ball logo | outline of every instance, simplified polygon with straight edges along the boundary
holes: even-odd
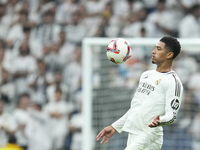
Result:
[[[177,110],[179,107],[179,100],[177,99],[173,99],[171,103],[171,105],[172,109]]]

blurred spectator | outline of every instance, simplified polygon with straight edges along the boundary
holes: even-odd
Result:
[[[83,25],[86,31],[86,35],[84,36],[90,37],[94,36],[95,33],[100,23],[99,22],[97,23],[93,21],[92,17],[89,17],[88,13],[86,9],[86,5],[82,5],[84,4],[80,5],[79,6],[77,11],[76,11],[79,15],[80,18],[79,19],[80,24]],[[97,25],[94,25],[95,24]]]
[[[68,24],[65,28],[66,35],[68,40],[70,41],[68,42],[71,42],[75,44],[81,44],[82,40],[85,36],[86,32],[86,30],[83,25],[81,25],[79,21],[80,21],[80,17],[78,13],[76,11],[74,14],[73,12],[72,19],[72,23]]]
[[[30,48],[30,52],[35,58],[40,59],[43,57],[43,52],[42,50],[43,46],[41,40],[33,37],[33,28],[30,26],[24,26],[23,29],[24,36],[23,41],[27,41],[27,43],[29,43]]]
[[[174,26],[173,17],[171,13],[169,12],[168,11],[166,7],[166,0],[158,0],[157,3],[156,10],[148,15],[148,18],[147,18],[149,22],[154,24],[156,27],[156,32],[154,34],[155,37],[161,37],[166,35],[170,35],[174,36],[174,28],[175,28]]]
[[[30,25],[30,23],[28,19],[28,12],[26,11],[21,11],[20,14],[18,21],[16,21],[16,22],[12,24],[11,28],[9,30],[7,38],[8,41],[12,41],[14,45],[17,44],[18,46],[20,42],[24,39],[23,28],[26,25]]]
[[[57,70],[54,74],[54,80],[52,85],[48,86],[46,90],[47,96],[49,102],[55,101],[55,97],[56,99],[54,92],[55,94],[56,89],[58,88],[62,90],[62,99],[67,100],[69,99],[67,99],[68,95],[68,86],[63,83],[63,80],[62,73],[58,71]]]
[[[8,27],[9,28],[13,23],[17,21],[19,17],[19,12],[17,11],[19,11],[17,7],[17,2],[18,4],[19,0],[5,0],[7,1],[3,3],[4,7],[6,11],[6,13],[2,19],[2,23]]]
[[[166,7],[168,11],[172,14],[173,24],[175,32],[177,32],[178,32],[179,24],[181,20],[184,16],[187,11],[183,9],[185,8],[182,1],[186,1],[184,0],[176,0],[178,1],[171,0],[167,0],[166,3]],[[177,36],[178,36],[177,33],[175,33],[176,35]]]
[[[97,24],[99,19],[100,19],[101,15],[105,8],[106,2],[106,0],[89,0],[91,1],[87,1],[85,5],[86,6],[86,10],[89,17],[91,17],[91,20],[92,18],[94,24],[93,24],[94,26],[96,22]]]
[[[32,26],[32,27],[36,25],[37,21],[35,18],[36,17],[32,15],[31,12],[32,9],[30,5],[30,1],[29,3],[30,0],[28,1],[20,1],[17,6],[18,8],[18,10],[26,12],[28,12],[28,18],[30,26]]]
[[[7,70],[3,69],[2,68],[1,77],[1,85],[0,83],[1,89],[1,95],[5,95],[3,96],[7,98],[7,102],[8,102],[10,106],[16,105],[15,99],[16,93],[16,88],[14,84],[11,80],[11,76]]]
[[[57,12],[56,17],[56,21],[61,24],[64,25],[66,25],[72,22],[72,14],[78,10],[78,5],[79,7],[78,2],[80,0],[64,0],[62,5],[59,6]]]
[[[9,71],[10,73],[11,69],[11,65],[9,61],[8,60],[7,58],[6,60],[5,53],[5,49],[2,47],[0,47],[0,73],[2,69],[5,69]]]
[[[120,22],[120,20],[118,16],[113,14],[115,13],[114,12],[113,3],[112,1],[108,1],[106,4],[105,8],[103,12],[102,16],[104,19],[106,23],[106,26],[104,26],[104,32],[106,33],[104,33],[106,37],[116,37],[120,35],[121,33],[120,34],[121,30],[120,32],[122,25],[123,27],[124,23]]]
[[[35,71],[37,67],[36,65],[36,61],[34,57],[30,55],[30,49],[28,43],[24,41],[21,45],[19,49],[19,55],[14,58],[13,59],[12,64],[12,68],[13,76],[15,81],[16,87],[20,87],[21,88],[17,88],[17,95],[21,94],[21,93],[29,91],[28,90],[28,85],[26,80],[27,76]]]
[[[52,146],[54,150],[58,150],[64,147],[64,142],[65,138],[69,131],[68,127],[69,121],[69,115],[72,113],[73,109],[73,105],[69,103],[66,102],[66,100],[62,99],[62,93],[61,89],[56,89],[55,94],[55,101],[52,101],[47,104],[44,111],[50,115],[50,126],[52,141]]]
[[[25,150],[17,144],[16,145],[16,140],[15,136],[12,135],[9,137],[8,144],[5,144],[7,145],[1,148],[0,149],[1,150]]]
[[[50,11],[46,11],[44,15],[43,22],[42,22],[35,28],[34,29],[34,38],[36,38],[40,39],[43,44],[46,44],[57,41],[58,39],[61,28],[60,25],[55,22],[55,16],[54,12]]]
[[[144,9],[140,9],[135,15],[135,19],[136,18],[130,26],[131,27],[127,26],[124,28],[127,29],[123,32],[126,32],[123,34],[128,35],[128,37],[154,37],[155,33],[155,29],[156,29],[154,25],[155,24],[151,24],[153,23],[147,21],[147,10],[143,8]],[[143,33],[146,32],[144,33],[146,34],[141,34],[141,30]],[[136,17],[137,15],[137,19]]]
[[[60,48],[59,50],[59,54],[61,58],[59,58],[63,61],[63,65],[69,64],[72,60],[73,62],[74,57],[74,53],[76,48],[75,44],[72,43],[68,41],[66,33],[63,31],[61,31],[59,35],[59,39],[58,43]]]
[[[133,34],[135,34],[133,29],[134,23],[138,20],[138,16],[134,13],[135,14],[130,14],[127,20],[127,21],[126,25],[122,28],[122,36],[127,37],[134,37],[135,35]]]
[[[75,52],[75,58],[73,62],[72,62],[64,68],[63,73],[63,79],[65,80],[63,80],[66,85],[68,85],[70,94],[73,97],[70,97],[70,100],[73,100],[76,92],[81,88],[81,77],[82,73],[81,58],[82,54],[81,49],[81,47],[77,47],[76,51]]]
[[[200,36],[200,25],[199,27],[200,21],[199,22],[200,12],[200,5],[195,5],[190,9],[190,13],[184,17],[180,23],[179,24],[179,37],[184,38],[199,38]]]
[[[38,24],[41,22],[41,10],[42,4],[39,4],[43,2],[39,0],[28,0],[29,4],[29,20],[37,25]]]
[[[20,95],[18,104],[16,108],[14,110],[12,114],[13,119],[16,127],[14,128],[16,128],[15,131],[16,129],[15,135],[17,139],[17,144],[18,144],[26,150],[28,149],[28,141],[27,136],[25,132],[26,126],[29,120],[29,116],[30,117],[28,112],[28,108],[30,104],[30,98],[29,94],[25,93],[21,95]]]
[[[1,138],[0,143],[0,148],[1,148],[7,144],[9,137],[9,135],[13,135],[14,133],[14,127],[11,121],[11,116],[4,111],[4,103],[1,99],[0,102],[0,140]]]
[[[30,118],[27,124],[25,131],[29,142],[28,143],[28,150],[51,150],[52,143],[51,139],[50,130],[49,117],[42,109],[42,105],[34,102],[35,103],[31,104],[31,108],[28,111],[30,115]]]
[[[144,5],[148,12],[149,13],[153,12],[153,10],[154,12],[156,8],[156,4],[158,0],[151,0],[151,3],[149,3],[149,0],[143,0]]]
[[[13,60],[19,53],[18,47],[15,46],[14,48],[14,44],[12,40],[5,41],[1,40],[0,41],[1,44],[0,48],[1,46],[4,50],[5,59],[11,67],[10,66],[10,70],[9,68],[6,69],[10,72],[12,72],[12,66]]]
[[[56,8],[56,4],[54,0],[41,0],[39,6],[39,8],[38,8],[42,16],[47,12],[49,11],[53,13],[54,15],[55,13],[55,11],[57,7]]]
[[[45,61],[47,65],[49,71],[53,72],[57,70],[62,70],[63,68],[66,64],[68,60],[64,56],[60,51],[60,45],[56,42],[57,43],[52,43],[49,48],[49,52],[48,56],[45,56]],[[67,56],[69,57],[72,57],[73,58],[72,54],[71,56]],[[67,49],[64,50],[67,51]]]
[[[85,20],[85,27],[88,32],[87,31],[87,36],[93,36],[96,32],[99,26],[101,26],[102,16],[104,17],[102,18],[105,18],[104,13],[103,13],[106,7],[107,0],[88,0],[90,1],[86,1],[85,5],[86,15],[87,13],[87,18]],[[108,18],[106,19],[104,20],[107,20],[108,22],[109,18]]]
[[[95,32],[94,37],[107,37],[110,32],[109,33],[107,32],[106,34],[106,32],[109,27],[109,19],[105,17],[102,17],[98,27],[96,27],[95,31],[94,29]],[[112,33],[110,36],[111,36],[114,34]]]
[[[38,103],[42,105],[46,104],[48,100],[47,97],[46,90],[49,85],[52,84],[53,80],[53,75],[49,72],[46,69],[46,65],[44,61],[42,60],[38,60],[37,63],[37,68],[38,68],[37,72],[35,72],[29,75],[27,79],[28,84],[30,88],[31,98],[33,100]]]
[[[200,4],[200,1],[198,0],[189,0],[191,1],[185,0],[178,0],[178,2],[182,7],[183,11],[184,9],[185,14],[187,14],[193,6],[193,5],[198,4]]]
[[[0,38],[5,40],[7,36],[8,28],[7,24],[5,23],[4,22],[5,18],[4,20],[6,12],[6,5],[2,4],[0,4],[0,21],[1,19],[0,24]]]
[[[113,14],[113,6],[112,8],[113,3],[110,1],[109,0],[106,4],[105,9],[103,11],[103,16],[107,18],[111,18]]]
[[[131,14],[136,13],[144,6],[142,2],[141,1],[133,0],[117,0],[117,1],[113,3],[114,11],[114,15],[118,16],[119,20],[120,18],[121,23],[125,23],[123,22],[126,21],[128,16]],[[120,12],[119,10],[120,7]]]
[[[11,15],[13,15],[19,11],[18,8],[19,0],[8,0],[7,3],[8,1],[7,6],[7,13]]]

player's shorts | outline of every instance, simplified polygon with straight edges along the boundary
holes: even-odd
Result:
[[[160,150],[162,146],[163,142],[163,136],[148,135],[143,133],[139,134],[135,134],[129,133],[127,144],[127,148],[126,146],[125,150]]]

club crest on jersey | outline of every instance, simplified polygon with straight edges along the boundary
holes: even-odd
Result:
[[[155,81],[155,85],[159,85],[162,79],[157,80]]]

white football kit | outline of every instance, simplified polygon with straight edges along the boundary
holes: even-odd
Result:
[[[152,70],[142,73],[140,80],[139,85],[133,98],[131,102],[131,107],[122,117],[111,125],[120,133],[123,131],[129,132],[129,138],[128,136],[127,146],[125,150],[160,150],[163,142],[163,130],[162,126],[171,124],[175,121],[181,102],[183,90],[182,84],[177,74],[173,71],[168,72],[164,73],[157,72],[156,70]],[[153,120],[157,115],[160,115],[161,124],[157,127],[151,128],[148,126]]]

